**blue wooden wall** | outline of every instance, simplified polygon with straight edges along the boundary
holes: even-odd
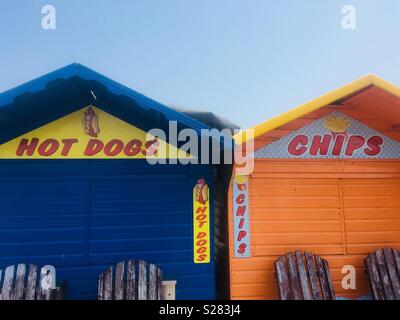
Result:
[[[211,264],[193,264],[193,234],[192,189],[198,177],[205,176],[209,185],[211,198],[214,190],[211,165],[164,165],[152,166],[143,160],[0,160],[0,267],[18,263],[53,264],[57,270],[57,283],[66,282],[67,299],[97,299],[97,276],[108,266],[128,258],[143,259],[159,265],[163,269],[164,280],[177,280],[177,299],[215,299],[215,283],[213,249],[213,211],[211,207]]]

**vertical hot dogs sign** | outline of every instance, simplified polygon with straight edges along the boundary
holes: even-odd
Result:
[[[84,108],[20,136],[0,145],[0,159],[114,159],[118,158],[133,159],[138,159],[164,157],[171,154],[180,157],[188,156],[175,147],[156,137],[149,135],[144,131],[94,106]]]
[[[210,263],[210,226],[209,187],[204,178],[199,178],[193,190],[193,237],[194,259],[194,263],[198,264],[203,263]]]
[[[234,231],[234,256],[243,258],[250,257],[250,236],[249,219],[248,178],[248,176],[236,175],[233,180],[233,197]]]
[[[300,158],[355,159],[396,159],[400,158],[400,143],[356,120],[338,111],[335,111],[321,118],[302,128],[294,131],[280,139],[256,151],[255,158]]]

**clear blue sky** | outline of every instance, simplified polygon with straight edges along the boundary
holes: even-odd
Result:
[[[213,111],[244,127],[256,124],[368,73],[372,72],[400,85],[400,0],[394,0],[195,0],[0,0],[0,92],[73,62],[81,63],[163,103]],[[55,5],[57,12],[57,28],[54,32],[41,29],[41,7],[46,4]],[[353,4],[357,10],[357,30],[346,31],[341,28],[342,5]]]

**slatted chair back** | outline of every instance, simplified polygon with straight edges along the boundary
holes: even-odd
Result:
[[[162,273],[159,267],[153,264],[140,260],[132,260],[119,262],[116,266],[109,268],[100,274],[98,285],[98,300],[161,300]]]
[[[39,273],[39,268],[35,265],[18,264],[9,266],[3,270],[0,270],[0,300],[50,300],[55,299],[56,284],[55,279],[56,275],[55,268],[49,265],[42,267]]]
[[[291,252],[279,258],[275,263],[275,274],[281,300],[335,300],[336,298],[333,286],[328,262],[317,255],[306,252]]]
[[[384,248],[376,251],[368,256],[364,261],[366,272],[368,276],[374,300],[400,300],[400,250],[393,248]]]

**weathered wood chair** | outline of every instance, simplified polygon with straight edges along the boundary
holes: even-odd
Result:
[[[159,267],[153,264],[140,260],[132,260],[119,262],[115,267],[111,267],[100,274],[98,285],[98,300],[161,300],[162,286],[162,273]]]
[[[384,248],[376,251],[368,256],[364,261],[372,292],[374,300],[400,300],[400,250],[393,248]]]
[[[336,298],[329,268],[328,262],[317,255],[306,252],[297,252],[293,253],[289,253],[279,258],[275,263],[275,274],[281,300],[335,300]]]
[[[4,270],[0,270],[0,300],[52,300],[56,298],[55,268],[49,265],[42,267],[39,273],[39,268],[35,265],[18,264],[9,266]]]

